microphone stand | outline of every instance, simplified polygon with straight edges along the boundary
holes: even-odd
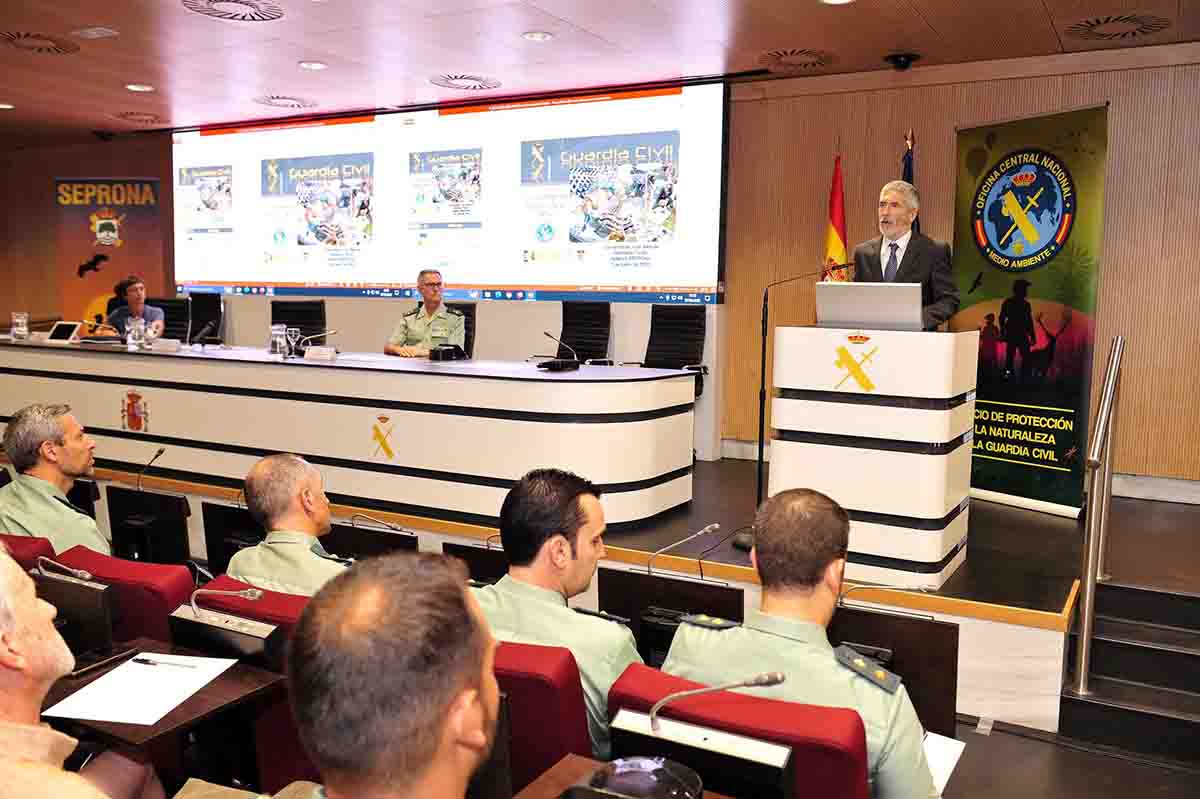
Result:
[[[852,264],[830,264],[818,271],[799,275],[769,283],[764,287],[761,316],[760,349],[760,376],[758,418],[758,440],[756,486],[756,508],[763,502],[763,474],[764,462],[766,387],[765,383],[769,305],[769,291],[773,287],[814,277],[825,275],[836,269],[848,267]]]

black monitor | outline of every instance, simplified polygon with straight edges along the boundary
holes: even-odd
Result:
[[[109,585],[51,572],[35,568],[31,572],[38,596],[56,608],[58,612],[57,619],[64,622],[60,629],[60,633],[73,653],[77,655],[88,651],[111,649],[113,644],[113,622],[114,606],[113,591]]]
[[[483,545],[474,545],[443,542],[442,550],[444,554],[459,558],[467,564],[471,579],[480,583],[491,584],[496,582],[508,572],[508,561],[505,552],[501,549],[487,547]]]
[[[190,556],[187,521],[190,511],[187,498],[181,495],[138,490],[110,484],[107,488],[110,527],[114,554],[126,559],[165,564],[185,564]]]

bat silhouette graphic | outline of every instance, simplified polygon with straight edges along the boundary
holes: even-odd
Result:
[[[109,259],[107,255],[101,254],[96,254],[88,261],[78,266],[77,271],[78,278],[82,278],[87,272],[99,272],[101,264]]]

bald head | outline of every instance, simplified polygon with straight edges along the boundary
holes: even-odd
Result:
[[[245,478],[244,493],[248,510],[256,521],[268,531],[285,529],[294,530],[320,536],[329,531],[329,509],[320,472],[302,458],[293,454],[278,454],[266,457],[256,463]]]

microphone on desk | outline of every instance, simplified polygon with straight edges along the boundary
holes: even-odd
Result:
[[[846,596],[855,591],[865,589],[883,590],[890,591],[914,593],[932,593],[934,589],[924,586],[898,586],[896,587],[884,585],[864,584],[857,584],[845,589],[839,594],[837,602],[837,607],[845,607],[844,600]]]
[[[679,699],[744,687],[769,687],[778,685],[786,681],[786,675],[782,672],[765,672],[753,676],[747,679],[708,687],[677,692],[668,695],[654,704],[648,713],[652,732],[659,732],[658,712],[666,705]]]
[[[338,333],[339,329],[331,329],[322,332],[303,337],[297,342],[297,350],[305,346],[307,342],[313,339],[331,336]]]
[[[555,358],[537,363],[537,368],[549,371],[571,371],[579,369],[580,363],[577,353],[572,347],[553,335],[547,331],[543,331],[545,336],[565,347],[571,352],[574,357],[573,359],[565,359]]]
[[[657,556],[673,548],[710,532],[716,531],[720,529],[720,523],[711,523],[700,530],[655,551],[648,557],[646,566],[647,576],[652,573],[651,567],[653,559]]]
[[[203,326],[201,328],[194,338],[189,337],[188,343],[191,344],[198,340],[203,346],[205,337],[211,334],[215,329],[218,323],[218,319],[212,319]]]
[[[360,512],[356,512],[350,518],[351,526],[357,528],[356,520],[360,518],[368,520],[391,530],[408,534],[415,535],[413,531],[391,522]]]
[[[46,567],[49,565],[71,576],[81,580],[91,580],[93,576],[90,572],[82,569],[74,569],[44,556],[37,556],[37,562],[38,570],[42,576],[50,576]]]
[[[165,453],[165,447],[160,447],[149,461],[142,467],[137,476],[136,486],[138,491],[142,491],[142,482],[144,474],[155,461]]]
[[[501,533],[497,533],[488,536],[485,540],[485,548],[490,550],[491,546],[491,542],[495,539],[501,539]],[[500,548],[503,549],[503,544],[501,540]]]
[[[238,597],[254,601],[261,599],[263,595],[263,590],[256,588],[249,588],[235,591],[217,590],[213,589],[199,588],[194,591],[191,596],[190,602],[194,618],[201,619],[200,611],[197,605],[197,596],[201,594],[218,595]]]

